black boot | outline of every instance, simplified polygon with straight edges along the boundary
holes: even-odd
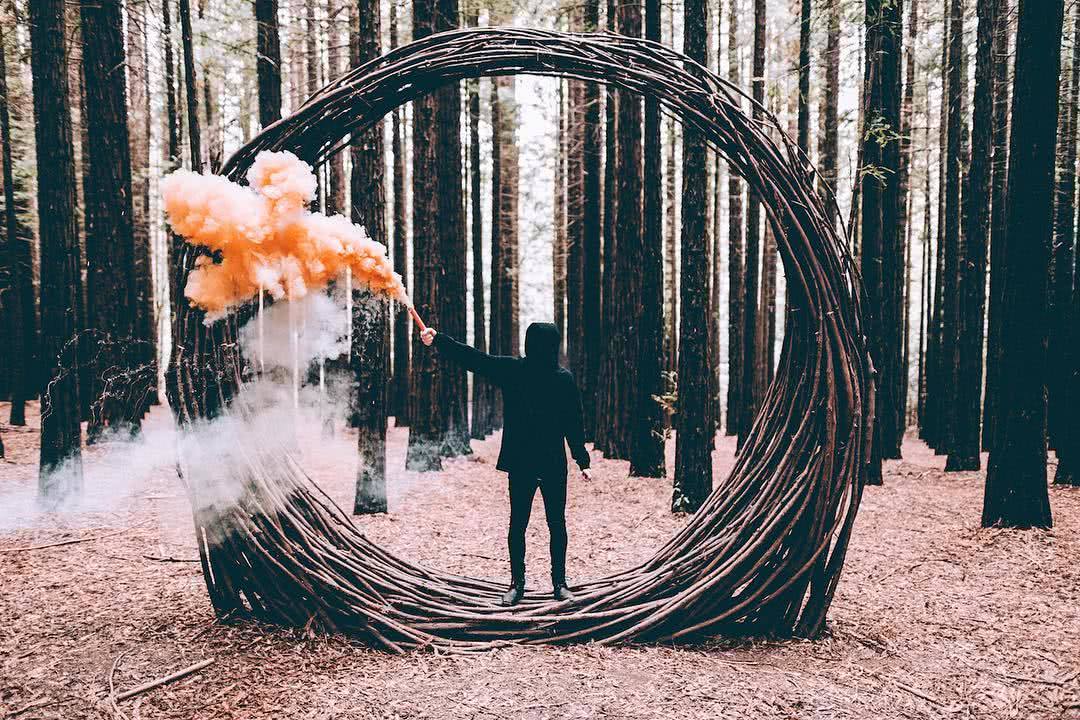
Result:
[[[524,580],[520,580],[515,579],[512,583],[508,591],[501,597],[500,604],[505,607],[513,606],[519,603],[523,598],[525,590],[525,585]]]
[[[553,596],[556,601],[573,601],[577,598],[569,589],[565,581],[566,580],[553,580]]]

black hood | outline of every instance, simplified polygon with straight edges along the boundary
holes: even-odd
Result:
[[[527,330],[525,340],[525,358],[532,366],[554,368],[558,366],[559,351],[561,338],[559,331],[553,323],[538,322],[530,324]]]

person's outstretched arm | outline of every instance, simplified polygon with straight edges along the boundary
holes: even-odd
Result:
[[[461,365],[466,369],[497,384],[501,384],[516,361],[514,357],[492,355],[478,350],[430,327],[421,333],[421,340],[427,346],[435,345],[441,355]]]
[[[584,478],[589,480],[590,456],[584,444],[583,412],[580,392],[572,375],[567,371],[567,383],[569,387],[563,415],[564,419],[564,435],[570,449],[571,455],[580,468]]]

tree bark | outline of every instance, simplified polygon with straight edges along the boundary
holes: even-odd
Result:
[[[259,125],[264,128],[280,119],[281,115],[281,58],[278,15],[278,0],[255,0],[254,7],[257,29],[256,43],[257,51],[257,76],[259,100]]]
[[[134,317],[139,373],[147,375],[149,385],[143,409],[157,401],[156,381],[157,377],[157,323],[155,311],[152,260],[150,158],[151,116],[148,51],[146,25],[149,9],[149,0],[133,0],[128,6],[127,15],[129,128],[130,140],[133,215],[132,219],[134,244]]]
[[[327,215],[344,214],[347,210],[344,153],[338,151],[326,163],[327,185],[325,209]],[[338,16],[344,8],[339,4],[339,0],[327,0],[327,31],[325,35],[327,44],[327,63],[328,73],[327,82],[335,80],[342,74],[341,39],[338,29]]]
[[[630,462],[630,475],[642,477],[666,477],[664,450],[663,408],[657,399],[665,392],[661,363],[663,351],[663,223],[660,182],[661,166],[660,108],[657,99],[645,98],[643,150],[643,177],[655,180],[643,184],[642,227],[640,277],[639,321],[635,333],[637,359],[636,363],[637,381],[635,388],[633,417],[634,423]],[[645,38],[660,41],[660,0],[645,0]]]
[[[618,377],[621,365],[618,355],[617,288],[617,248],[618,238],[617,225],[618,203],[617,187],[618,167],[618,105],[619,93],[609,85],[605,90],[605,132],[603,206],[603,238],[601,346],[603,350],[596,402],[596,417],[604,421],[596,423],[594,438],[596,448],[609,457],[621,455],[617,445],[616,410],[619,390]],[[606,28],[609,33],[616,30],[616,0],[606,0]]]
[[[744,329],[745,278],[743,234],[743,196],[742,181],[736,172],[728,172],[728,203],[729,287],[727,405],[725,426],[727,435],[738,435],[741,431],[742,414]],[[740,47],[738,34],[739,0],[731,0],[729,6],[728,66],[729,80],[736,86],[740,85],[741,64],[739,52]]]
[[[3,28],[0,26],[0,150],[2,154],[2,172],[4,196],[4,251],[3,258],[8,277],[2,304],[8,332],[6,346],[8,361],[10,410],[9,423],[14,426],[25,426],[25,403],[38,395],[34,386],[37,351],[37,327],[33,281],[32,231],[23,220],[31,213],[27,201],[16,197],[16,190],[11,131],[13,114],[19,111],[11,102],[12,94],[9,90],[6,65],[7,46]],[[6,13],[0,10],[0,19],[6,22]]]
[[[1059,45],[1046,40],[1062,36],[1063,0],[1048,0],[1042,3],[1021,3],[1019,11],[1009,162],[1007,224],[1002,295],[1001,377],[1010,379],[1001,385],[1001,436],[990,450],[982,517],[982,526],[1049,527],[1052,523],[1046,480],[1046,385],[1047,281],[1052,223],[1052,198],[1061,55]]]
[[[1009,84],[1009,3],[1005,0],[999,0],[1000,6],[995,29],[993,53],[994,61],[993,146],[991,196],[990,282],[987,330],[986,379],[984,392],[983,413],[982,450],[991,448],[997,425],[999,398],[997,390],[1000,383],[1001,278],[1004,272],[1002,268],[1006,220],[1008,134],[1010,89]]]
[[[638,461],[637,449],[643,433],[642,429],[651,419],[640,416],[643,409],[640,399],[649,387],[655,395],[656,379],[641,374],[641,344],[638,336],[644,317],[643,276],[644,252],[642,202],[643,194],[642,104],[640,95],[620,92],[618,106],[618,171],[616,177],[618,192],[618,210],[616,222],[619,243],[616,288],[617,316],[624,319],[617,324],[618,356],[623,358],[623,370],[616,375],[618,399],[615,405],[618,456],[630,460],[633,469],[646,464]],[[617,12],[618,29],[620,34],[630,37],[642,37],[642,5],[640,0],[631,0],[620,5]]]
[[[980,469],[980,433],[987,250],[990,221],[990,161],[992,149],[993,62],[992,53],[993,38],[999,0],[979,0],[977,7],[978,17],[976,66],[969,177],[963,200],[965,223],[959,281],[960,316],[958,358],[955,392],[952,402],[956,408],[953,436],[945,471],[967,471]]]
[[[601,106],[599,85],[590,82],[584,85],[583,152],[583,242],[582,347],[580,386],[582,395],[585,435],[586,441],[594,440],[596,432],[596,396],[600,373],[601,355],[601,283],[602,227],[601,223],[602,187],[601,147],[603,143],[600,118]],[[597,32],[599,28],[599,0],[586,0],[584,7],[584,32]]]
[[[468,258],[462,172],[461,127],[462,104],[460,85],[455,83],[436,90],[436,151],[438,216],[436,225],[439,247],[440,277],[438,283],[438,319],[440,329],[457,338],[465,338],[468,324],[466,275]],[[466,371],[457,364],[444,364],[439,367],[440,387],[439,409],[444,415],[442,424],[445,434],[442,452],[448,456],[472,454],[468,416],[468,388]],[[459,0],[435,0],[433,32],[443,32],[460,26]]]
[[[118,386],[139,361],[135,333],[134,239],[130,147],[124,74],[114,70],[125,66],[123,23],[119,0],[83,0],[81,7],[82,60],[88,108],[94,108],[84,119],[88,140],[84,193],[86,228],[86,255],[88,266],[87,315],[97,348],[93,355],[92,411],[87,430],[88,443],[95,441],[108,428],[119,432],[139,428],[144,405],[135,406],[132,398],[142,398],[142,393],[132,393]]]
[[[1060,135],[1065,147],[1058,150],[1058,156],[1063,159],[1055,205],[1054,274],[1054,322],[1051,327],[1050,371],[1055,380],[1050,387],[1051,412],[1047,418],[1052,422],[1050,438],[1059,459],[1054,482],[1061,485],[1080,485],[1080,410],[1077,405],[1080,400],[1080,353],[1076,344],[1080,334],[1077,328],[1080,318],[1077,301],[1078,292],[1076,267],[1080,265],[1080,252],[1076,247],[1077,181],[1077,129],[1080,100],[1080,4],[1074,4],[1072,57],[1069,78],[1069,95],[1064,107],[1067,116],[1066,128]]]
[[[685,125],[683,141],[683,183],[682,244],[680,341],[677,428],[674,484],[672,507],[673,512],[697,512],[712,490],[712,464],[710,442],[713,432],[705,401],[708,367],[707,327],[704,321],[708,305],[708,264],[694,258],[704,258],[706,246],[706,172],[707,147],[703,134],[691,125]],[[703,64],[706,58],[706,8],[703,0],[687,0],[684,4],[684,53]]]
[[[40,361],[45,366],[41,395],[43,404],[39,466],[39,497],[47,503],[58,503],[82,489],[81,430],[79,420],[79,392],[76,373],[70,372],[69,344],[78,331],[76,295],[80,286],[77,263],[76,194],[73,140],[67,76],[66,25],[63,2],[59,0],[40,0],[29,4],[29,16],[38,179],[37,192],[39,226],[38,237],[41,252],[40,321]],[[54,472],[65,464],[64,472]]]
[[[391,150],[393,157],[392,173],[393,203],[393,258],[395,271],[403,278],[408,278],[409,259],[407,217],[406,178],[406,163],[403,130],[403,108],[396,108],[391,114]],[[410,385],[412,374],[411,370],[410,321],[406,312],[393,312],[393,373],[391,391],[392,400],[390,411],[395,415],[395,426],[400,427],[410,425]],[[389,28],[391,49],[398,47],[398,0],[392,0],[389,4]]]
[[[407,469],[424,472],[441,470],[446,416],[438,407],[441,386],[440,369],[432,351],[422,346],[418,336],[414,335],[412,351],[413,390],[415,397],[414,412],[410,419],[410,430],[406,462]],[[413,228],[436,229],[439,221],[437,129],[438,105],[435,95],[426,94],[413,102]],[[438,318],[440,241],[438,233],[429,231],[414,236],[412,301],[421,317]],[[413,39],[420,39],[434,33],[436,11],[435,0],[421,0],[413,4]]]
[[[354,293],[350,358],[356,389],[354,409],[357,430],[358,468],[353,514],[387,512],[386,479],[386,431],[388,418],[387,381],[389,376],[388,305],[365,289]],[[353,222],[362,225],[372,239],[385,245],[387,241],[385,183],[385,146],[382,121],[367,130],[351,137],[350,202]],[[381,22],[379,0],[363,0],[356,5],[356,22],[351,43],[356,49],[351,61],[354,68],[380,55]]]
[[[835,194],[837,182],[838,150],[838,131],[839,121],[838,112],[839,90],[840,36],[840,0],[827,0],[827,20],[826,43],[822,59],[824,70],[824,89],[820,105],[820,129],[818,150],[819,156],[819,185],[831,194]],[[826,209],[834,226],[838,218],[838,208],[832,201],[826,204]]]
[[[758,408],[761,387],[754,381],[759,360],[757,353],[758,293],[760,242],[760,197],[751,186],[748,190],[748,197],[744,265],[743,336],[741,406],[738,441],[740,448],[748,435]],[[754,31],[752,81],[752,97],[755,102],[752,113],[754,119],[759,121],[763,118],[766,24],[766,0],[754,0]]]
[[[483,228],[480,139],[480,79],[468,81],[469,165],[471,216],[471,243],[473,282],[473,345],[484,353],[488,350],[485,305],[483,254]],[[491,431],[489,401],[490,392],[482,379],[474,374],[472,380],[472,402],[471,437],[483,440]],[[466,26],[479,26],[479,0],[468,0]]]

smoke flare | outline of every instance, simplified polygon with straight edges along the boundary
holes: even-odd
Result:
[[[202,256],[189,275],[184,293],[192,304],[207,311],[207,322],[214,321],[266,290],[276,299],[299,300],[349,270],[354,285],[366,286],[374,292],[411,306],[400,275],[395,272],[384,245],[371,239],[364,228],[339,215],[328,216],[305,209],[315,196],[316,180],[312,168],[290,152],[260,152],[247,174],[247,188],[220,176],[177,170],[161,180],[161,192],[168,220],[173,230],[191,244],[208,248],[218,259]]]

